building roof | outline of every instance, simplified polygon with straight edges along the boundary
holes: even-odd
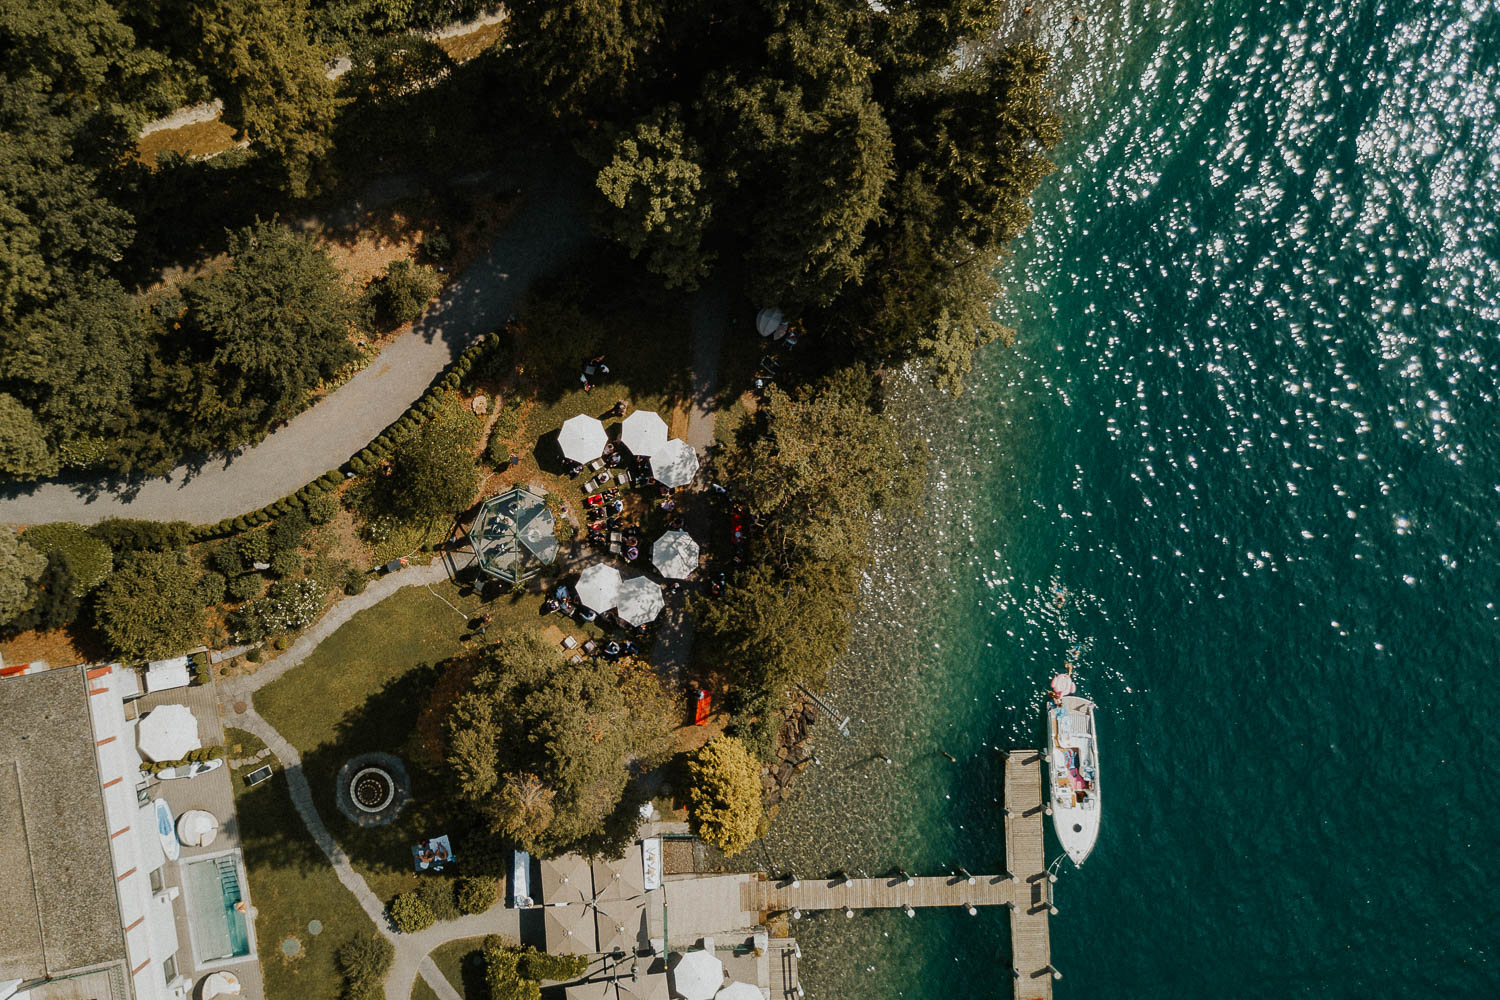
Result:
[[[125,953],[89,705],[88,681],[82,668],[66,668],[0,680],[0,901],[0,981],[54,976],[122,959]]]

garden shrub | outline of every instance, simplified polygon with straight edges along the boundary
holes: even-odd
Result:
[[[444,232],[440,230],[435,230],[424,237],[420,245],[419,253],[423,260],[432,264],[444,263],[451,258],[453,251],[453,244],[451,238]]]
[[[294,549],[273,553],[270,562],[270,572],[275,576],[283,578],[297,576],[303,571],[303,557]]]
[[[432,926],[436,919],[429,906],[420,897],[416,891],[408,891],[398,895],[388,904],[388,916],[394,928],[401,933],[415,933]]]
[[[372,931],[363,931],[340,946],[335,953],[336,964],[344,981],[341,996],[342,1000],[384,1000],[384,980],[394,960],[394,947],[388,939]]]
[[[384,275],[371,283],[365,294],[364,305],[376,326],[383,329],[392,329],[414,320],[422,314],[428,303],[441,289],[441,278],[430,267],[405,260],[396,260],[389,265]]]
[[[268,534],[268,546],[271,555],[295,549],[300,545],[311,527],[311,522],[301,510],[292,510],[280,517],[272,526]]]
[[[205,652],[199,652],[192,655],[190,662],[190,667],[194,683],[201,686],[211,682],[211,665],[209,655]]]
[[[244,573],[229,579],[227,587],[227,595],[233,600],[242,602],[258,598],[263,594],[265,583],[264,577],[257,573]]]
[[[310,523],[316,525],[320,525],[330,522],[337,514],[339,509],[337,500],[331,495],[326,492],[317,496],[309,498],[304,507],[305,514]]]
[[[367,587],[368,579],[367,574],[356,567],[351,566],[344,574],[342,588],[346,594],[352,596],[360,594]]]
[[[465,914],[477,914],[485,912],[494,905],[498,897],[498,886],[496,880],[491,878],[465,877],[458,880],[456,891],[456,902],[459,910]]]
[[[261,662],[263,658],[263,654],[259,648],[252,648],[247,652],[245,657],[248,662],[257,663]]]
[[[435,877],[420,879],[416,891],[417,895],[433,914],[436,920],[443,921],[455,919],[461,915],[455,900],[455,885],[451,880]]]
[[[565,981],[575,979],[584,974],[588,967],[588,961],[584,956],[546,953],[529,946],[519,949],[519,968],[522,976],[540,981]]]
[[[109,546],[79,525],[68,522],[54,522],[34,526],[25,531],[22,537],[27,544],[44,555],[56,552],[65,557],[73,577],[72,592],[77,596],[82,597],[103,582],[113,567],[113,554]]]
[[[200,575],[195,585],[199,599],[203,606],[210,607],[220,604],[224,601],[227,589],[227,579],[222,573],[210,570]]]
[[[235,539],[235,545],[246,570],[257,563],[268,563],[271,555],[270,532],[257,530],[244,534]]]
[[[227,578],[232,578],[246,572],[249,568],[241,554],[237,539],[228,539],[219,543],[212,548],[209,555],[209,564],[217,571]]]
[[[494,469],[499,470],[508,464],[511,452],[508,445],[500,434],[492,432],[485,449],[484,455],[485,459]]]
[[[166,551],[180,548],[189,543],[194,526],[183,521],[163,522],[134,519],[108,518],[85,530],[92,535],[105,543],[116,553],[145,550],[156,551]]]
[[[264,598],[248,603],[230,614],[229,623],[238,641],[245,642],[257,641],[279,633],[297,631],[312,623],[322,610],[326,593],[316,580],[307,577],[274,582]]]

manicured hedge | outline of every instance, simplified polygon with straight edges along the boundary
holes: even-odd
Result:
[[[186,531],[187,541],[197,542],[236,534],[266,523],[293,510],[302,510],[309,499],[329,492],[343,482],[345,469],[357,475],[370,471],[393,452],[397,440],[417,428],[423,421],[436,413],[446,393],[458,389],[477,361],[500,345],[500,332],[491,332],[466,349],[411,407],[340,469],[331,470],[294,493],[258,510],[222,520],[214,524],[192,526]]]

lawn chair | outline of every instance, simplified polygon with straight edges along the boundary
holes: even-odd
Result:
[[[573,665],[581,664],[584,660],[584,657],[580,654],[575,654],[570,658],[568,662]]]
[[[598,650],[598,644],[594,639],[589,639],[583,644],[582,648],[584,652],[591,656],[595,654]]]
[[[561,644],[565,650],[574,650],[579,644],[576,638],[570,635],[568,635],[563,639]]]
[[[589,468],[596,472],[602,469],[604,465],[603,459],[596,459],[589,463]]]
[[[623,486],[629,484],[631,481],[630,473],[622,471],[615,474],[615,480],[617,484]]]

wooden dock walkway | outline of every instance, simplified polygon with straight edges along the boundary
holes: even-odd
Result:
[[[1044,838],[1044,783],[1041,751],[1012,750],[1007,758],[1004,795],[1006,814],[1006,862],[1015,891],[1010,921],[1015,1000],[1051,1000],[1054,975],[1050,953],[1049,914],[1051,903],[1051,883],[1047,875]]]
[[[742,908],[757,913],[810,911],[950,907],[1004,906],[1009,907],[1016,1000],[1051,1000],[1054,972],[1050,962],[1049,917],[1051,894],[1045,859],[1042,757],[1037,750],[1013,750],[1007,758],[1004,787],[1007,874],[996,875],[838,879],[769,880],[763,877],[746,881],[742,887]]]

